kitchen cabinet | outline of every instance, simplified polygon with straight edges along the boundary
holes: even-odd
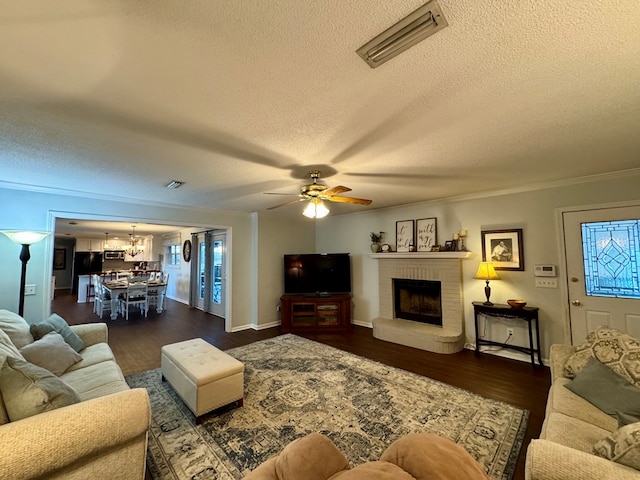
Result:
[[[103,246],[104,242],[101,240],[81,238],[77,238],[76,241],[76,249],[75,247],[76,252],[101,252],[104,250]]]

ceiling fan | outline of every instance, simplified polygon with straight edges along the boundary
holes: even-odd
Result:
[[[329,209],[324,205],[323,200],[333,202],[359,204],[360,205],[370,205],[373,200],[350,197],[336,196],[339,194],[350,191],[350,188],[343,186],[337,186],[329,189],[326,185],[317,182],[320,175],[320,170],[313,170],[308,173],[314,183],[301,186],[297,199],[270,207],[266,210],[270,210],[301,201],[309,201],[308,205],[303,212],[304,215],[311,218],[321,218],[325,216],[329,213]],[[277,195],[294,195],[296,194],[277,193],[265,192],[266,194]]]

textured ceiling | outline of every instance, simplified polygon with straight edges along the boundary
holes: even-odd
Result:
[[[476,193],[640,167],[640,3],[636,0],[439,0],[450,26],[374,70],[368,67],[354,52],[363,44],[426,2],[419,0],[330,0],[216,1],[42,0],[23,2],[0,0],[0,125],[0,186],[25,185],[156,202],[251,212],[281,203],[284,197],[268,196],[262,192],[297,193],[311,167],[319,167],[328,186],[347,185],[353,196],[373,199],[371,207],[330,203],[333,214]],[[284,214],[299,214],[302,206],[295,204],[276,210]],[[178,190],[163,187],[171,178],[187,182]]]

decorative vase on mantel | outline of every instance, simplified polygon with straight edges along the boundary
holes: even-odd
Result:
[[[370,238],[371,244],[370,248],[373,253],[377,253],[381,251],[381,242],[384,235],[384,232],[370,232]]]

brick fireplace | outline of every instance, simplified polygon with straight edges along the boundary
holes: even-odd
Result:
[[[373,333],[376,338],[439,353],[456,353],[464,348],[465,339],[461,260],[470,256],[470,252],[412,252],[408,253],[394,253],[374,254],[370,255],[378,261],[379,291],[379,305],[380,317],[373,319]],[[397,317],[394,302],[396,295],[394,280],[401,279],[409,281],[426,281],[431,284],[438,283],[441,314],[441,325]]]

